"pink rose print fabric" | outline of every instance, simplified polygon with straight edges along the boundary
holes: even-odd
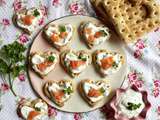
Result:
[[[141,39],[138,39],[134,46],[135,48],[134,53],[134,57],[137,59],[139,59],[143,57],[143,52],[146,46],[145,40]]]
[[[10,21],[8,19],[4,18],[3,20],[2,18],[2,23],[0,24],[4,24],[2,25],[6,26],[10,25]]]
[[[81,118],[80,114],[76,113],[74,115],[74,120],[81,120]]]
[[[128,75],[128,79],[130,84],[133,85],[134,85],[138,88],[141,88],[142,87],[144,82],[143,83],[142,77],[142,73],[138,73],[137,71],[131,71]]]
[[[25,82],[25,77],[27,77],[23,74],[25,73],[21,73],[18,77],[19,80],[23,82],[24,80]]]
[[[154,86],[153,93],[154,97],[158,97],[160,93],[160,80],[154,80]]]
[[[53,107],[49,106],[48,113],[48,115],[51,119],[51,117],[55,117],[57,114],[57,110]]]
[[[25,5],[26,1],[22,0],[14,0],[13,4],[13,8],[15,12],[16,12],[25,8],[26,6]]]
[[[22,33],[18,38],[20,42],[20,43],[24,44],[28,42],[29,40],[28,36],[26,35],[28,34]]]
[[[86,10],[83,4],[78,1],[74,2],[69,5],[69,10],[72,14],[77,15],[75,14],[82,15],[88,14],[86,12]]]
[[[0,47],[5,44],[11,43],[11,42],[16,40],[20,43],[28,48],[32,42],[38,31],[47,23],[57,18],[62,17],[69,15],[87,15],[91,16],[96,17],[96,15],[89,1],[90,0],[0,0]],[[160,26],[148,34],[137,40],[137,42],[126,45],[124,49],[126,53],[127,58],[128,72],[126,75],[124,84],[121,86],[125,88],[132,85],[136,85],[139,89],[148,91],[149,100],[152,104],[151,109],[148,114],[146,120],[160,120]],[[30,99],[39,98],[34,92],[30,84],[30,82],[27,76],[27,71],[23,71],[25,72],[19,74],[15,81],[13,88],[17,92],[18,96],[16,97],[13,96],[8,82],[4,81],[3,76],[0,76],[0,120],[19,120],[16,111],[17,105],[20,104],[24,100],[30,98]],[[12,17],[14,13],[23,9],[29,8],[36,7],[40,8],[43,14],[43,18],[39,22],[39,29],[32,34],[33,35],[28,35],[23,32],[19,28],[15,27],[12,21]],[[105,114],[99,109],[90,112],[84,113],[69,113],[63,112],[51,106],[49,106],[48,112],[49,120],[106,120]],[[20,99],[17,103],[17,97]]]
[[[61,6],[61,0],[53,0],[52,3],[52,5],[58,7],[60,4]]]
[[[160,115],[160,106],[158,106],[157,111],[158,115]]]
[[[1,26],[4,31],[9,25],[10,27],[10,23],[9,19],[5,18],[3,18],[0,23],[0,28]]]
[[[0,90],[5,93],[6,92],[9,90],[9,85],[6,83],[1,83]]]
[[[2,6],[6,4],[5,0],[0,0],[0,6]]]

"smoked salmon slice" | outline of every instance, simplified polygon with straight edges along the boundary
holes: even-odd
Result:
[[[99,90],[92,88],[91,88],[88,93],[88,96],[91,97],[97,97],[101,95],[101,94],[100,90]]]
[[[113,62],[113,57],[107,57],[101,60],[102,67],[103,69],[107,69],[112,66],[112,65],[114,61]]]
[[[86,62],[84,61],[70,61],[70,64],[73,69],[75,69],[84,64]]]
[[[28,120],[33,120],[36,116],[40,114],[39,112],[35,111],[31,111],[28,116],[27,119]]]
[[[51,36],[51,40],[54,42],[58,42],[60,38],[59,37],[56,33],[53,33]]]
[[[53,64],[53,62],[48,61],[44,61],[46,62],[43,62],[37,65],[37,66],[40,71],[44,71],[46,68],[47,67]]]

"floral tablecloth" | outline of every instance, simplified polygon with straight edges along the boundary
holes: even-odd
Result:
[[[147,116],[147,120],[160,120],[160,28],[156,28],[154,31],[141,38],[136,43],[125,46],[125,50],[127,55],[128,63],[128,73],[125,81],[123,87],[134,84],[140,89],[147,90],[149,94],[149,101],[151,102],[152,106]],[[52,20],[66,15],[77,14],[96,16],[88,0],[0,0],[0,45],[8,44],[16,40],[25,46],[29,46],[29,45],[38,31],[36,31],[30,36],[27,35],[13,25],[12,21],[12,17],[15,12],[20,10],[24,8],[40,7],[43,12],[44,17],[39,22],[39,29],[45,25],[48,22]],[[29,98],[33,99],[37,97],[33,91],[30,85],[25,72],[18,75],[20,76],[14,81],[14,88],[16,92],[20,97],[15,97],[11,92],[8,83],[0,79],[0,120],[20,120],[16,113],[17,102],[20,98],[24,97],[25,98]],[[49,109],[50,119],[54,120],[105,120],[105,116],[100,110],[96,110],[91,112],[84,113],[78,114],[80,113],[68,113],[62,112],[54,108],[50,107]]]

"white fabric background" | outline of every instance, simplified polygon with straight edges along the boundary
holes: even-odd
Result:
[[[160,39],[160,31],[158,32],[154,32],[150,33],[143,37],[143,39],[147,39],[146,44],[146,48],[144,48],[143,52],[144,56],[140,59],[135,59],[133,54],[135,49],[135,45],[126,45],[125,50],[127,55],[128,69],[129,71],[133,69],[140,71],[143,75],[144,84],[142,89],[146,90],[151,94],[153,87],[153,80],[155,79],[159,79],[160,81],[160,51],[156,46],[157,43]],[[48,8],[48,16],[46,20],[45,19],[45,23],[47,23],[52,20],[66,15],[72,14],[69,10],[68,5],[77,0],[59,0],[61,5],[53,6],[53,0],[23,0],[24,4],[27,8],[34,7],[38,7],[40,2]],[[16,110],[16,100],[14,96],[9,92],[5,94],[0,98],[3,108],[0,112],[0,120],[17,120],[21,119],[17,117]],[[17,39],[16,35],[21,33],[22,32],[11,23],[11,25],[4,30],[2,26],[0,28],[0,38],[3,39],[3,44],[6,44],[11,42]],[[26,82],[21,82],[17,80],[15,84],[16,84],[16,89],[19,95],[32,98],[32,99],[37,97],[35,93],[34,93],[28,80],[24,81]],[[0,20],[4,18],[11,19],[13,15],[13,4],[14,0],[4,0],[6,4],[0,7]],[[160,99],[158,98],[154,98],[152,94],[148,97],[152,104],[152,107],[148,115],[147,120],[160,120],[160,118],[157,113],[156,110],[157,106],[160,105]],[[105,120],[104,116],[103,115],[99,110],[95,110],[95,111],[84,114],[81,114],[82,118],[80,119],[85,120]],[[80,2],[84,8],[86,14],[91,16],[95,16],[95,14],[90,5],[89,0],[80,0],[77,2]],[[58,113],[55,118],[57,120],[73,120],[73,114],[61,112],[59,110]],[[30,37],[30,41],[32,41],[32,39],[38,31],[38,30],[31,36]],[[126,80],[125,84],[124,82],[124,87],[128,86],[128,81]],[[40,29],[43,25],[39,28]]]

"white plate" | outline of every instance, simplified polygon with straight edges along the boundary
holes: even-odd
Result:
[[[31,83],[34,89],[42,99],[52,106],[60,110],[68,112],[85,112],[89,111],[94,110],[103,106],[109,99],[112,95],[112,92],[109,97],[107,97],[96,105],[95,107],[91,107],[82,99],[77,90],[77,87],[73,95],[69,101],[65,103],[64,107],[59,107],[46,97],[43,93],[43,92],[42,88],[44,83],[48,80],[55,80],[68,79],[72,79],[64,70],[60,65],[57,65],[56,68],[45,77],[45,80],[41,79],[34,71],[33,72],[29,66],[28,74],[30,78]],[[112,32],[111,33],[112,35],[110,40],[99,46],[98,47],[91,50],[88,49],[84,42],[80,41],[78,34],[78,28],[81,22],[88,21],[90,21],[94,23],[98,23],[101,22],[97,19],[92,17],[76,15],[77,16],[68,16],[52,21],[56,24],[70,23],[75,27],[74,35],[72,38],[71,49],[76,50],[89,50],[89,52],[92,52],[97,49],[105,49],[113,51],[117,51],[122,53],[125,57],[125,54],[123,50],[123,46],[120,42],[119,38]],[[114,74],[107,77],[110,81],[111,87],[112,87],[112,91],[118,88],[122,85],[123,81],[126,74],[127,69],[126,61],[125,63],[118,72]],[[31,47],[30,52],[47,51],[45,50],[51,49],[56,51],[42,36],[42,32],[39,32],[39,33],[36,37]],[[79,77],[74,78],[73,81],[76,87],[80,81],[81,80],[88,78],[94,80],[98,80],[102,79],[98,73],[95,70],[93,65],[90,65],[89,67],[85,69],[85,71],[81,73]]]

